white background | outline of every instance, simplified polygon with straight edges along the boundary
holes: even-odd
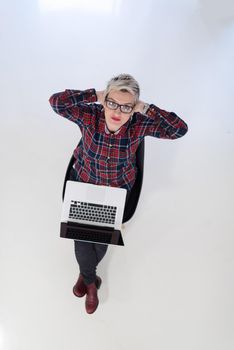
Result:
[[[234,1],[202,0],[111,0],[107,1],[51,0],[9,0],[0,3],[0,21],[1,147],[1,171],[0,292],[0,350],[7,350],[92,350],[152,350],[234,350],[234,259],[233,188],[234,170],[233,107],[234,85]],[[78,276],[78,269],[73,250],[73,242],[59,238],[59,227],[62,185],[67,164],[80,136],[78,127],[53,112],[48,103],[49,95],[67,88],[83,89],[94,87],[101,91],[112,76],[123,72],[132,74],[140,83],[142,99],[169,111],[173,111],[188,123],[189,133],[177,141],[146,138],[145,172],[143,188],[138,208],[133,220],[124,226],[125,247],[111,247],[97,270],[104,281],[99,292],[100,304],[94,315],[85,314],[84,299],[73,297],[72,288]]]

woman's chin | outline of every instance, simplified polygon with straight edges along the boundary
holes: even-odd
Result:
[[[116,132],[121,126],[121,125],[119,122],[118,125],[114,123],[106,123],[109,131],[114,132]]]

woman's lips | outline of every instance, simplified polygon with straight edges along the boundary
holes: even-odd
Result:
[[[112,120],[116,122],[120,122],[121,118],[113,117],[111,117]]]

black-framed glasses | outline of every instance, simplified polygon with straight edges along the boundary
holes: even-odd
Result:
[[[104,101],[106,102],[106,106],[110,109],[114,110],[118,109],[119,106],[121,112],[127,114],[132,112],[134,107],[126,104],[121,105],[111,100],[107,99]]]

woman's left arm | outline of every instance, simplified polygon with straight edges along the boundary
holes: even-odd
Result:
[[[142,102],[144,101],[139,101],[135,107],[134,112],[141,113],[142,116],[140,124],[141,126],[139,130],[140,131],[144,132],[144,136],[148,135],[153,136],[160,138],[173,139],[179,138],[185,135],[188,131],[188,127],[186,123],[178,116],[173,112],[168,112],[159,108],[153,104],[149,104]]]

